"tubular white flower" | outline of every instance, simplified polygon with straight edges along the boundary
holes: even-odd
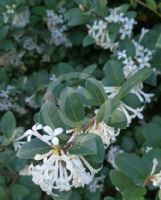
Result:
[[[112,143],[116,141],[116,137],[119,135],[120,131],[120,129],[116,129],[110,126],[109,126],[103,122],[97,123],[95,119],[95,121],[94,124],[85,131],[88,133],[94,133],[100,136],[106,148]]]
[[[143,92],[143,84],[141,83],[139,84],[130,91],[137,96],[142,103],[145,102],[146,103],[150,103],[152,98],[152,97],[155,95],[151,93],[147,93]]]
[[[152,169],[150,175],[150,181],[152,182],[153,186],[158,187],[161,189],[161,171],[158,173],[154,174],[158,165],[158,162],[156,158],[153,159],[153,164]]]
[[[73,187],[77,188],[78,187],[84,187],[84,185],[89,184],[92,180],[94,176],[100,169],[95,169],[87,162],[83,156],[71,155],[65,154],[61,149],[59,152],[55,150],[56,151],[52,150],[47,153],[42,155],[39,155],[39,154],[35,156],[35,160],[37,160],[41,161],[41,163],[34,166],[32,163],[30,166],[30,171],[32,175],[32,179],[34,183],[40,186],[42,190],[46,192],[50,195],[54,195],[53,193],[53,189],[60,191],[68,191]]]
[[[123,12],[122,14],[120,11],[121,10],[120,7],[116,7],[118,8],[110,9],[109,10],[109,15],[104,18],[104,20],[100,20],[94,21],[93,25],[92,26],[88,25],[87,26],[89,30],[88,31],[89,35],[95,40],[96,44],[100,46],[105,49],[109,49],[114,52],[115,52],[118,47],[118,42],[115,42],[111,40],[108,29],[108,25],[111,23],[118,23],[120,26],[120,28],[118,32],[121,40],[125,39],[126,37],[130,37],[132,33],[133,27],[136,23],[134,19],[131,19],[125,16]]]
[[[135,108],[135,109],[127,105],[122,101],[120,101],[120,104],[118,108],[117,109],[123,112],[125,115],[127,119],[127,123],[128,125],[133,121],[131,120],[137,117],[140,119],[143,119],[143,116],[141,112],[143,111],[144,107],[145,106],[143,106],[139,108]],[[105,92],[109,95],[107,96],[112,99],[113,98],[117,95],[120,89],[120,87],[104,87]],[[130,92],[136,94],[133,91],[133,90]]]

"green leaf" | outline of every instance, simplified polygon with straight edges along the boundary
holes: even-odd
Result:
[[[122,129],[127,127],[127,119],[124,113],[118,110],[115,110],[111,115],[109,119],[108,125],[116,128],[120,128]]]
[[[157,9],[157,2],[156,4],[155,0],[146,0],[147,5],[152,9],[156,11]]]
[[[123,71],[120,63],[116,61],[112,60],[109,60],[104,66],[104,68],[103,68],[105,72],[105,79],[104,77],[103,81],[106,86],[119,86],[123,83],[124,79]]]
[[[97,14],[98,15],[103,17],[103,15],[104,17],[107,12],[107,0],[92,0],[92,5],[94,10]]]
[[[93,42],[95,42],[93,38],[88,35],[84,37],[83,42],[83,47],[89,46],[90,45],[95,43]]]
[[[3,26],[5,27],[1,27],[0,30],[0,39],[4,39],[6,36],[9,30],[9,26]]]
[[[53,193],[57,195],[59,197],[55,197],[54,195],[54,200],[69,200],[69,199],[71,195],[72,190],[68,191],[64,191],[58,192],[60,191],[55,190]]]
[[[71,88],[67,88],[63,90],[60,95],[60,107],[62,114],[61,112],[61,117],[68,126],[73,127],[80,127],[84,124],[85,120],[85,112],[82,101],[76,90],[75,90]]]
[[[69,151],[70,153],[71,154],[82,155],[86,156],[86,159],[92,161],[94,161],[96,163],[102,163],[102,160],[103,162],[105,152],[104,151],[104,146],[102,142],[102,139],[97,135],[92,133],[88,133],[88,134],[81,135],[76,137],[72,143],[72,146]]]
[[[43,120],[46,126],[47,125],[48,125],[53,129],[60,127],[63,127],[64,125],[60,117],[60,113],[56,105],[51,102],[47,102],[43,104],[40,111],[40,115],[41,115]]]
[[[41,16],[45,16],[46,14],[46,9],[47,11],[46,7],[42,6],[36,6],[32,8],[32,12],[33,14]]]
[[[161,126],[157,125],[159,124],[153,123],[145,123],[142,128],[143,134],[148,144],[149,145],[155,147],[160,147],[161,149]]]
[[[32,159],[34,158],[36,154],[43,154],[48,152],[51,148],[50,146],[36,138],[34,139],[32,139],[31,142],[28,142],[26,143],[21,147],[17,153],[17,156],[22,159]]]
[[[142,69],[138,72],[132,77],[125,82],[122,86],[117,96],[116,97],[120,99],[124,98],[132,89],[135,86],[139,83],[145,81],[153,72],[153,70],[149,68],[145,68],[143,69]]]
[[[22,197],[26,196],[30,194],[30,191],[26,186],[18,184],[15,184],[11,186],[11,195],[17,197]]]
[[[121,51],[126,50],[127,55],[130,57],[134,57],[136,55],[136,51],[135,47],[133,43],[130,39],[126,39],[121,41],[120,40],[119,49]]]
[[[68,10],[66,14],[66,17],[68,21],[68,25],[71,26],[75,26],[88,23],[91,18],[89,15],[86,15],[82,12],[81,11],[79,8],[73,8],[69,10]]]
[[[113,100],[109,99],[103,103],[98,111],[98,112],[96,116],[97,121],[99,122],[104,121],[106,123],[108,123],[110,118],[110,116],[112,112],[112,101]]]
[[[106,95],[103,87],[101,83],[95,79],[94,78],[91,78],[87,79],[87,80],[85,84],[85,87],[90,94],[91,98],[90,96],[89,102],[93,105],[102,105],[102,103],[104,103],[107,98],[107,95]]]
[[[97,152],[97,148],[95,138],[96,140],[96,135],[94,134],[85,134],[78,136],[73,140],[72,145],[72,146],[69,151],[71,155],[72,154],[81,155],[96,154]]]
[[[131,179],[122,173],[118,171],[114,170],[111,170],[110,174],[110,178],[112,183],[115,187],[119,189],[119,190],[123,196],[123,199],[126,200],[141,200],[145,199],[143,197],[146,193],[146,188],[138,186],[133,183],[132,179]]]
[[[139,99],[135,94],[131,93],[130,93],[121,100],[127,105],[133,108],[140,108],[142,105]]]
[[[5,191],[3,187],[0,186],[0,198],[1,200],[5,200],[6,199],[5,195]]]
[[[155,46],[158,48],[161,48],[161,35],[160,33],[157,39],[156,44]]]
[[[11,111],[8,111],[8,112],[4,114],[1,120],[0,126],[1,128],[1,130],[4,136],[6,136],[8,138],[12,137],[15,129],[16,127],[16,120],[14,116]]]
[[[122,153],[115,157],[115,162],[119,170],[126,175],[131,178],[132,178],[134,182],[138,185],[144,185],[144,182],[146,178],[147,174],[145,167],[144,162],[142,162],[141,158],[133,154],[126,153]]]

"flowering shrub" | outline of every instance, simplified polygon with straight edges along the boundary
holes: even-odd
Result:
[[[161,200],[161,133],[160,100],[161,41],[161,27],[159,23],[160,11],[160,3],[152,0],[142,1],[138,0],[122,3],[103,0],[75,0],[67,2],[63,0],[59,1],[45,0],[0,0],[1,13],[0,24],[0,111],[1,115],[0,124],[0,200],[25,200],[29,199],[40,200],[72,200],[76,199],[99,200]],[[145,11],[139,6],[145,6]]]

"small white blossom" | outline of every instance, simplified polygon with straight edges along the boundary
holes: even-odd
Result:
[[[111,164],[113,168],[117,169],[117,166],[115,162],[115,157],[119,154],[125,152],[121,149],[120,148],[119,146],[111,146],[109,151],[108,152],[107,157],[107,161]]]
[[[104,18],[104,20],[98,20],[94,21],[93,26],[87,25],[88,29],[88,34],[95,40],[96,44],[100,46],[104,49],[110,49],[110,50],[115,52],[118,46],[118,42],[115,42],[111,40],[109,32],[108,27],[110,23],[118,23],[119,26],[120,24],[120,28],[118,32],[121,40],[125,39],[127,37],[131,37],[133,28],[136,23],[136,21],[125,16],[123,12],[122,14],[120,11],[120,6],[119,8],[109,9],[109,15]]]
[[[150,175],[150,181],[152,182],[153,186],[158,187],[161,189],[161,170],[160,172],[155,174],[156,169],[158,165],[158,162],[156,158],[153,159],[153,164],[152,169]]]
[[[143,116],[141,112],[143,111],[144,107],[145,106],[143,106],[139,108],[135,108],[135,109],[129,106],[122,101],[120,101],[120,104],[118,108],[117,109],[123,112],[125,115],[127,119],[127,124],[129,125],[132,121],[132,119],[136,118],[136,117],[140,119],[143,119]],[[120,89],[120,87],[104,87],[105,92],[108,94],[108,98],[112,99],[113,98],[117,95]],[[131,93],[134,93],[132,90]]]
[[[141,102],[150,103],[152,98],[154,95],[153,93],[145,93],[143,90],[143,84],[141,83],[139,84],[132,89],[131,92],[137,96]]]
[[[30,18],[30,14],[29,10],[25,9],[27,10],[21,11],[23,12],[16,13],[14,14],[12,22],[12,26],[16,27],[17,28],[24,28],[29,22]]]
[[[63,45],[67,47],[70,47],[72,45],[70,41],[67,38],[65,34],[65,32],[67,29],[67,27],[64,22],[63,15],[61,14],[57,14],[52,10],[47,10],[47,25],[49,30],[50,30],[52,38],[51,41],[51,43],[55,44],[56,46]]]
[[[94,123],[94,124],[85,131],[88,133],[94,133],[100,136],[106,148],[107,147],[110,145],[110,144],[115,142],[116,141],[116,137],[119,135],[120,131],[120,129],[112,128],[114,127],[109,126],[103,122],[97,123],[96,119]]]

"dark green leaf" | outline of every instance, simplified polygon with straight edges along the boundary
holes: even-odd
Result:
[[[107,100],[107,95],[106,95],[103,87],[101,83],[95,79],[94,78],[91,78],[87,79],[87,80],[85,84],[85,87],[89,93],[90,93],[91,97],[89,100],[89,102],[93,105],[100,105],[105,102],[106,98]]]
[[[119,62],[112,60],[110,60],[104,65],[105,77],[103,80],[104,84],[107,86],[119,86],[123,83],[124,79],[123,71],[121,66]]]
[[[1,125],[0,123],[1,127],[1,130],[4,136],[7,136],[5,137],[9,138],[13,136],[13,133],[16,127],[16,120],[14,116],[11,111],[8,111],[8,112],[4,114],[1,120]]]
[[[32,159],[34,158],[36,154],[43,154],[48,152],[51,148],[50,146],[43,142],[37,139],[32,139],[31,142],[28,142],[26,143],[21,147],[17,153],[17,156],[22,159]]]

